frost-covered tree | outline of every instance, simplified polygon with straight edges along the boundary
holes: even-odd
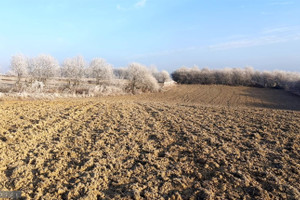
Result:
[[[161,74],[162,82],[167,82],[172,80],[169,73],[165,70],[161,71]]]
[[[156,71],[157,72],[152,72],[152,74],[159,83],[162,83],[167,82],[172,80],[168,72],[164,70],[160,72]]]
[[[274,71],[263,71],[265,72],[255,71],[252,67],[247,67],[243,69],[235,68],[228,68],[217,70],[212,70],[205,68],[201,69],[193,68],[188,68],[184,67],[179,69],[172,73],[172,78],[177,82],[183,84],[217,84],[232,85],[239,86],[237,85],[260,87],[271,88],[284,89],[293,93],[298,94],[300,93],[299,88],[300,74],[296,72]]]
[[[28,60],[24,55],[20,54],[12,56],[11,60],[11,64],[10,66],[12,74],[16,75],[18,79],[17,78],[17,83],[19,83],[21,78],[28,75]]]
[[[126,68],[117,68],[119,69],[114,69],[114,76],[119,79],[127,79],[128,75],[128,69]]]
[[[82,56],[77,56],[73,58],[68,58],[64,60],[63,65],[62,63],[61,73],[63,77],[68,78],[68,83],[70,87],[72,82],[73,82],[73,85],[78,85],[83,77],[85,73],[86,62]]]
[[[239,85],[244,85],[244,75],[243,73],[244,71],[238,68],[233,68],[232,71],[232,85],[238,86]]]
[[[155,79],[150,71],[144,66],[138,63],[133,63],[129,65],[128,70],[128,78],[130,82],[129,85],[129,90],[134,94],[135,94],[137,90],[142,90],[143,92],[148,91],[154,92],[159,90],[159,86],[156,79]]]
[[[50,55],[40,55],[30,60],[29,69],[30,74],[33,79],[36,80],[43,82],[45,85],[45,83],[49,78],[58,76],[59,70],[59,64],[57,60],[53,57]]]
[[[252,68],[254,67],[249,66],[247,67],[245,67],[243,71],[243,80],[244,84],[242,85],[247,86],[253,86],[253,83],[252,78],[255,72],[256,71]]]
[[[96,58],[92,60],[89,66],[89,68],[88,72],[91,74],[88,76],[96,79],[96,82],[99,86],[101,80],[107,81],[111,81],[113,78],[114,77],[112,65],[108,64],[104,59],[100,58]]]

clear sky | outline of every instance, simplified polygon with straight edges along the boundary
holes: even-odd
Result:
[[[82,55],[88,61],[95,57],[104,58],[116,67],[126,66],[133,61],[142,63],[146,65],[155,65],[159,70],[165,69],[171,72],[184,65],[189,67],[195,65],[212,68],[237,67],[253,66],[257,70],[276,70],[300,71],[300,0],[294,0],[7,0],[0,0],[0,65],[2,73],[7,71],[11,56],[20,53],[30,57],[40,54],[50,54],[62,62],[64,58]]]

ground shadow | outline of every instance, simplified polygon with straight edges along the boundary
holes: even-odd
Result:
[[[283,90],[281,89],[259,88],[249,88],[245,90],[244,89],[244,93],[240,95],[255,99],[254,100],[253,102],[248,102],[247,101],[246,106],[257,107],[265,108],[289,110],[300,111],[300,96],[291,93]]]

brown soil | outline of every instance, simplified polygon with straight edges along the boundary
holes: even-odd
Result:
[[[300,151],[300,98],[280,90],[276,90],[240,87],[183,85],[172,88],[164,93],[85,99],[69,99],[48,101],[44,100],[32,101],[0,101],[0,191],[22,190],[23,199],[300,199]]]

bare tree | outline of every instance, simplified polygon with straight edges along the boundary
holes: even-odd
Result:
[[[17,83],[19,83],[21,79],[21,77],[29,75],[28,74],[28,60],[24,55],[20,54],[12,56],[11,60],[11,64],[10,67],[12,72],[16,75],[18,79],[17,78]]]
[[[55,58],[50,55],[40,55],[36,57],[31,59],[30,61],[29,68],[30,74],[34,80],[37,80],[42,82],[45,84],[46,82],[49,78],[57,76],[59,71],[59,66],[58,62]]]
[[[144,66],[138,63],[133,63],[129,65],[128,72],[128,78],[130,82],[129,87],[129,89],[134,95],[139,89],[142,90],[143,92],[148,91],[152,91],[150,92],[157,91],[158,91],[159,87],[159,86],[156,80],[148,69]]]
[[[68,78],[68,85],[71,86],[72,81],[73,83],[73,85],[79,85],[80,81],[83,77],[85,72],[86,63],[83,57],[81,56],[77,56],[73,58],[68,58],[64,60],[61,70],[62,76]]]
[[[89,66],[89,70],[90,76],[91,77],[96,79],[96,84],[100,85],[100,80],[108,81],[108,82],[112,80],[114,76],[113,71],[112,65],[108,64],[104,59],[100,58],[96,58],[92,60]]]

